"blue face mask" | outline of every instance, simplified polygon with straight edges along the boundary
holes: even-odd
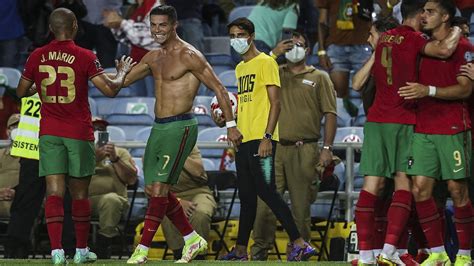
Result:
[[[230,40],[230,44],[235,51],[240,54],[244,54],[249,50],[250,46],[251,45],[247,43],[248,38],[234,38]]]

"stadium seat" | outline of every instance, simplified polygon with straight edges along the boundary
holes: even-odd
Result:
[[[111,98],[105,97],[101,97],[99,98],[93,98],[95,101],[97,105],[97,107],[98,115],[101,116],[105,117],[113,112],[113,110],[118,102],[119,100],[119,98]]]
[[[88,98],[89,106],[91,113],[92,116],[97,116],[98,114],[98,109],[96,101],[93,98],[89,97]]]
[[[135,134],[134,140],[137,141],[141,141],[146,143],[149,137],[151,132],[152,126],[147,126],[149,127],[145,127],[137,131]],[[140,158],[144,155],[145,149],[146,148],[132,148],[130,152],[133,157],[140,157]]]
[[[7,88],[16,89],[17,86],[21,77],[21,72],[18,70],[14,68],[6,67],[0,67],[0,86]]]
[[[230,70],[223,72],[218,76],[224,86],[228,88],[229,87],[237,87],[237,81],[235,73],[235,70]]]
[[[232,9],[228,17],[228,21],[229,23],[233,21],[238,18],[243,17],[248,17],[255,6],[251,5],[253,6],[242,6]]]
[[[318,216],[311,217],[311,224],[312,222],[311,231],[318,231],[319,237],[310,240],[313,242],[321,242],[321,244],[316,245],[319,249],[317,255],[320,262],[325,253],[327,258],[329,256],[329,252],[327,248],[326,242],[328,239],[328,233],[331,223],[335,221],[333,216],[334,210],[338,196],[338,192],[341,183],[337,175],[333,173],[332,178],[328,177],[322,179],[319,185],[319,192],[329,191],[332,192],[332,195],[327,215],[321,216],[320,212]]]
[[[336,98],[337,110],[337,126],[340,127],[347,127],[351,126],[352,120],[352,118],[344,107],[342,98]]]
[[[111,113],[116,114],[147,114],[151,116],[151,117],[155,117],[154,111],[155,103],[155,97],[131,97],[129,98],[121,98],[117,100],[114,104],[114,108],[113,108]]]
[[[219,76],[219,74],[223,72],[228,70],[232,70],[235,68],[235,64],[230,55],[226,54],[207,53],[209,54],[205,54],[205,56],[207,60],[212,67],[215,73]]]
[[[212,160],[211,160],[207,158],[202,158],[203,166],[206,171],[214,171],[218,170],[218,169]]]
[[[215,36],[213,37],[204,37],[204,53],[214,53],[230,55],[231,53],[230,42],[230,38],[226,36]]]
[[[211,127],[211,128],[204,129],[198,133],[198,137],[197,140],[198,142],[203,141],[209,141],[226,142],[227,140],[227,130],[224,126],[224,128],[215,127]],[[202,157],[211,159],[214,158],[221,158],[223,153],[223,149],[201,149],[201,153]]]
[[[193,106],[201,106],[205,107],[208,115],[210,114],[210,105],[213,97],[211,96],[196,96],[193,103]]]
[[[114,141],[126,141],[126,135],[124,131],[119,127],[114,126],[110,125],[112,126],[107,126],[107,130],[109,133],[109,140],[113,142]]]
[[[232,195],[229,205],[225,213],[218,212],[212,217],[211,228],[219,237],[217,245],[212,244],[215,253],[207,255],[215,255],[215,259],[217,260],[221,250],[224,248],[226,252],[230,252],[230,250],[224,239],[226,235],[227,228],[230,220],[235,203],[238,190],[237,185],[237,177],[235,172],[231,171],[207,171],[208,180],[208,184],[209,188],[213,191],[214,199],[219,206],[224,204],[221,194],[231,191]],[[223,221],[224,225],[220,228]],[[220,216],[219,213],[223,213]]]
[[[367,118],[364,109],[363,104],[361,104],[360,103],[359,108],[358,116],[354,119],[353,126],[359,127],[363,127],[365,123]]]
[[[145,127],[151,126],[153,123],[153,118],[147,114],[112,114],[107,116],[106,120],[112,125],[119,127],[124,130],[126,136],[126,140],[133,140],[135,136],[137,131]]]
[[[212,119],[210,115],[204,114],[195,114],[195,116],[198,121],[198,132],[199,132],[205,129],[215,127],[216,125],[214,121]]]

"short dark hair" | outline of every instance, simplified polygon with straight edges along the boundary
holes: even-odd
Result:
[[[433,2],[438,4],[441,8],[443,10],[449,15],[449,18],[448,23],[451,25],[455,16],[456,12],[456,6],[453,0],[429,0],[426,2]]]
[[[397,19],[391,16],[387,16],[379,19],[372,24],[378,33],[379,32],[384,32],[397,27],[398,25],[399,27],[399,23]]]
[[[227,25],[227,30],[230,31],[230,28],[234,26],[236,26],[240,29],[247,31],[249,35],[253,34],[255,31],[255,27],[252,21],[244,17],[241,17],[236,19]]]
[[[168,17],[169,22],[174,23],[177,21],[177,13],[174,7],[173,6],[165,5],[161,5],[154,8],[150,11],[150,17],[153,15],[167,15]]]
[[[403,20],[414,17],[418,14],[422,12],[423,12],[423,8],[426,1],[427,0],[403,0],[401,6],[401,13]]]
[[[469,26],[469,22],[467,18],[460,16],[455,16],[452,21],[452,26],[460,26],[464,25],[464,24]]]
[[[304,48],[308,48],[310,44],[309,41],[308,37],[307,36],[302,29],[297,29],[292,32],[292,35],[298,38],[302,36],[305,41]]]

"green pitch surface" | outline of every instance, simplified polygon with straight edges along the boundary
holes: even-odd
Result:
[[[281,265],[287,262],[272,261],[264,262],[230,262],[208,261],[194,261],[190,264],[203,266],[206,265],[211,265],[215,266],[219,265],[223,266],[246,265],[255,265],[259,266],[272,265]],[[52,265],[51,260],[41,259],[31,259],[27,260],[0,260],[0,265]],[[329,266],[334,265],[350,265],[346,262],[316,262],[312,261],[310,262],[304,262],[290,263],[293,265],[303,266],[312,265],[312,266],[317,265]],[[92,265],[126,265],[126,260],[99,260]],[[146,265],[178,265],[172,262],[174,261],[148,261]],[[72,260],[69,260],[70,265],[74,265]]]

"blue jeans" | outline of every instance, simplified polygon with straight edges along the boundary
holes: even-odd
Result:
[[[194,18],[185,19],[179,20],[179,25],[177,29],[178,35],[185,41],[191,44],[197,49],[203,53],[204,53],[204,37],[202,23],[200,19]]]
[[[351,70],[358,71],[371,55],[371,49],[369,45],[340,45],[330,44],[327,49],[327,54],[331,61],[332,65],[331,72],[333,71],[350,72]]]

